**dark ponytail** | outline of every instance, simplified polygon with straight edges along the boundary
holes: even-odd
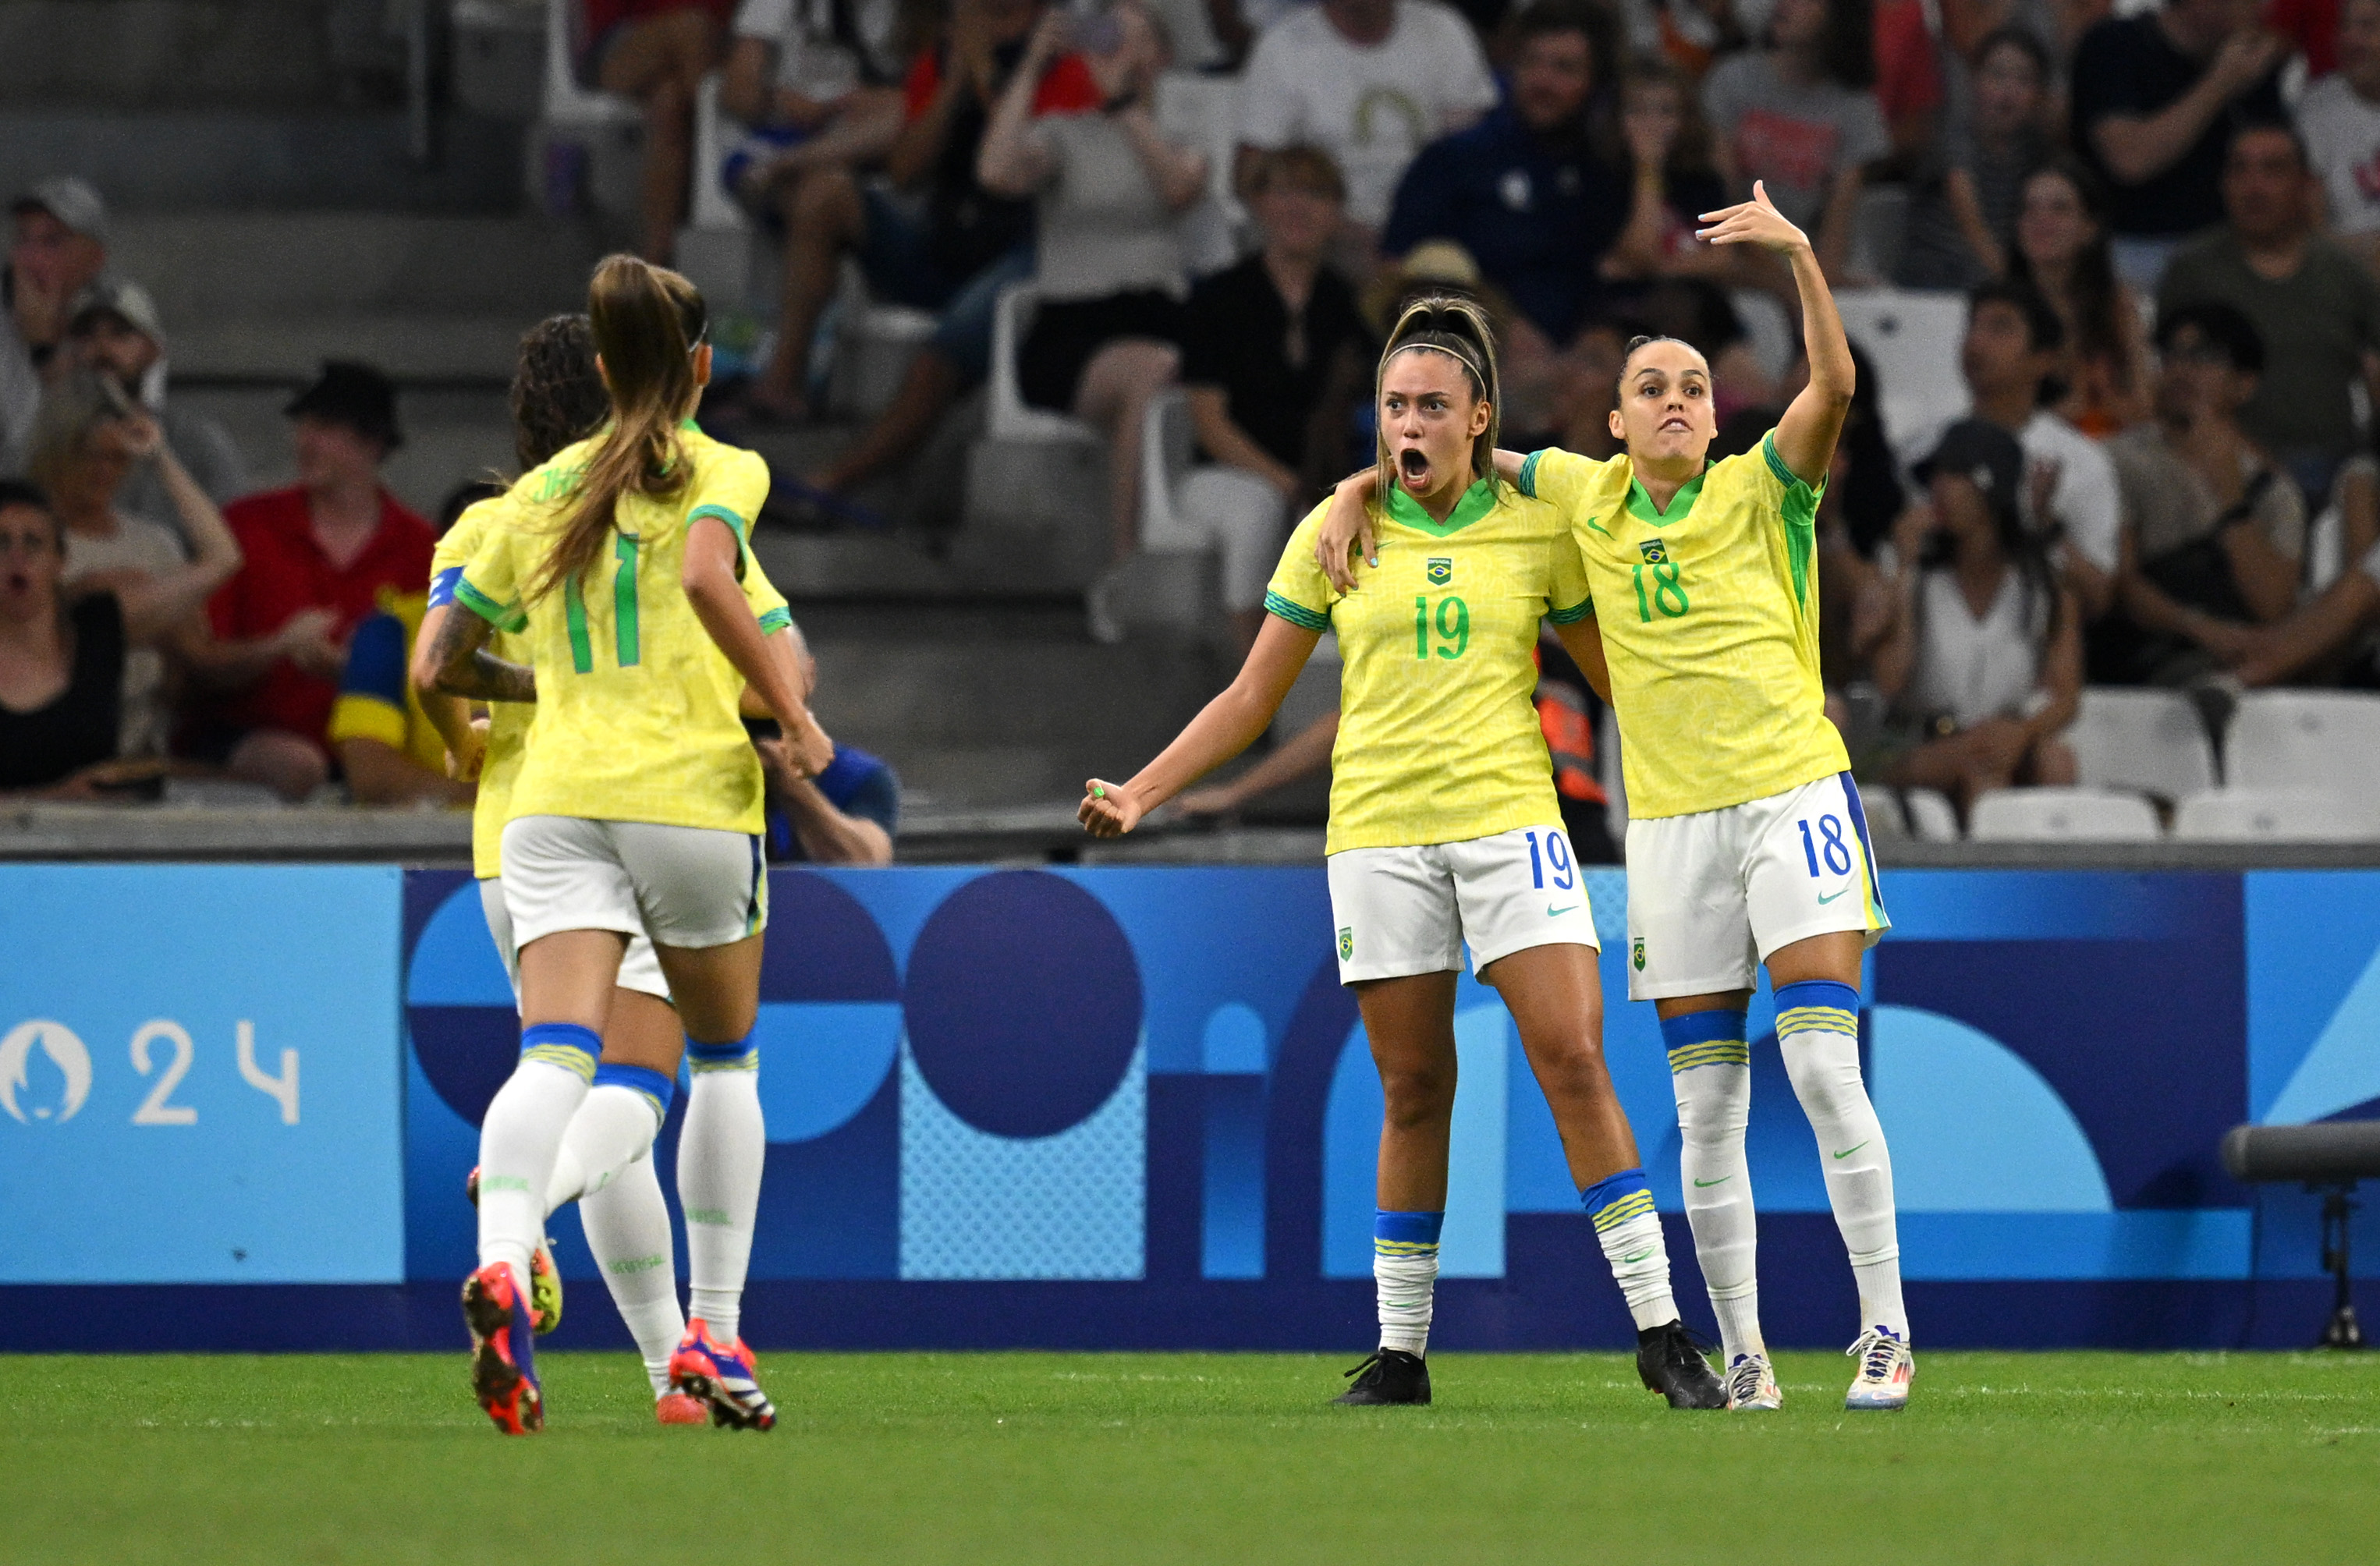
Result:
[[[1484,309],[1468,298],[1433,294],[1415,299],[1405,308],[1390,333],[1376,371],[1375,407],[1390,361],[1402,352],[1425,349],[1452,358],[1464,370],[1475,398],[1490,405],[1489,423],[1474,443],[1472,465],[1475,479],[1492,476],[1500,423],[1500,384],[1492,325]],[[1376,441],[1380,497],[1384,500],[1395,476],[1384,431]]]
[[[700,294],[681,275],[628,255],[614,255],[599,263],[589,289],[589,322],[612,405],[613,420],[570,495],[575,508],[525,595],[533,600],[578,577],[601,557],[606,538],[614,528],[616,504],[628,493],[667,498],[682,490],[689,476],[676,426],[692,412],[699,394],[692,361],[708,324]]]

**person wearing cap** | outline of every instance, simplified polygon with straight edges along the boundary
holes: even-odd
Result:
[[[153,299],[144,288],[128,281],[103,278],[85,291],[69,322],[67,339],[75,360],[115,381],[129,401],[144,408],[159,424],[166,446],[207,495],[220,506],[249,489],[246,460],[221,422],[166,400],[165,337]],[[116,500],[123,510],[165,521],[176,516],[157,469],[146,468],[135,473]]]
[[[14,232],[4,273],[0,277],[0,475],[20,472],[45,378],[65,335],[77,297],[103,276],[106,261],[107,217],[103,201],[88,183],[69,176],[44,180],[18,195],[10,205]]]
[[[2015,437],[1994,422],[1972,418],[1955,422],[1914,473],[1929,492],[1896,526],[1887,578],[1894,589],[1890,623],[1874,657],[1873,676],[1897,719],[1898,746],[1878,769],[1893,786],[1933,788],[1951,796],[1963,817],[1981,793],[2012,785],[2068,785],[2076,782],[2076,759],[2059,737],[2078,711],[2082,675],[2081,620],[2072,593],[2062,586],[2037,533],[2024,522],[2025,455]]]
[[[293,800],[305,798],[332,774],[326,736],[343,668],[345,644],[360,620],[378,610],[382,591],[416,592],[428,578],[436,539],[428,522],[395,500],[380,482],[380,466],[401,443],[394,385],[374,368],[356,362],[332,361],[284,410],[292,421],[299,483],[237,500],[225,511],[248,563],[209,604],[214,642],[200,660],[202,674],[219,699],[185,741],[191,753]],[[322,631],[289,648],[285,629],[304,615]]]

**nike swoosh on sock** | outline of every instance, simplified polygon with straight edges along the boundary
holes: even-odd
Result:
[[[1858,1151],[1868,1144],[1864,1141],[1849,1148],[1835,1152],[1832,1156],[1835,1159],[1840,1159]]]

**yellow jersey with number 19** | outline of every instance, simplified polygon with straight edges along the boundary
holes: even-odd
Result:
[[[478,880],[501,876],[501,837],[508,819],[512,785],[523,758],[534,704],[513,702],[489,703],[489,725],[473,810],[473,871]],[[431,565],[431,606],[452,603],[464,569],[481,546],[488,529],[515,524],[512,492],[478,503],[467,509],[438,542]],[[742,587],[764,635],[792,625],[790,607],[754,558],[748,559]],[[524,665],[530,662],[529,650],[521,637],[498,630],[490,637],[489,649],[497,657]]]
[[[1576,549],[1559,512],[1491,480],[1473,484],[1442,524],[1398,488],[1378,510],[1378,565],[1362,568],[1354,592],[1339,595],[1314,560],[1314,543],[1329,506],[1318,507],[1292,535],[1264,601],[1269,613],[1310,630],[1336,629],[1342,660],[1341,724],[1333,753],[1326,851],[1465,842],[1521,827],[1561,825],[1548,754],[1532,697],[1537,676],[1533,655],[1541,617],[1570,623],[1587,613],[1586,587]]]
[[[1647,819],[1699,813],[1765,798],[1850,768],[1841,736],[1825,714],[1819,663],[1815,519],[1822,492],[1801,481],[1777,454],[1771,433],[1754,451],[1718,461],[1677,492],[1666,511],[1655,507],[1625,455],[1599,463],[1555,449],[1535,453],[1524,464],[1519,486],[1564,513],[1584,559],[1611,680],[1630,815]]]
[[[522,597],[568,517],[574,491],[601,435],[567,448],[521,480],[501,504],[512,510],[506,525],[487,527],[455,589],[455,601],[520,639],[538,675],[538,695],[503,819],[544,814],[759,832],[763,830],[761,772],[737,710],[744,681],[704,630],[680,582],[688,528],[707,516],[727,523],[736,536],[742,575],[753,576],[747,535],[769,490],[766,466],[757,455],[719,443],[688,426],[680,434],[691,468],[687,483],[673,497],[623,496],[608,548],[580,577],[528,603]]]

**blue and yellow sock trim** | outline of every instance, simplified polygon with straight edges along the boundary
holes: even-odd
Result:
[[[1654,1213],[1655,1204],[1642,1167],[1618,1171],[1582,1192],[1581,1203],[1599,1235],[1636,1218]]]
[[[596,1031],[580,1025],[562,1023],[544,1023],[528,1026],[522,1030],[520,1056],[523,1061],[534,1060],[569,1071],[587,1083],[593,1083],[602,1042]]]
[[[592,1082],[595,1086],[614,1086],[627,1088],[644,1098],[654,1113],[657,1126],[664,1121],[676,1089],[674,1078],[650,1069],[623,1063],[602,1062],[596,1067]]]
[[[1718,1009],[1661,1019],[1659,1025],[1672,1074],[1706,1065],[1749,1065],[1746,1012]]]
[[[1376,1209],[1374,1244],[1376,1257],[1391,1258],[1434,1257],[1438,1254],[1445,1215],[1443,1211],[1408,1211]]]
[[[697,1075],[721,1071],[757,1071],[759,1062],[757,1028],[741,1039],[726,1043],[704,1043],[689,1039],[686,1048],[689,1068]]]
[[[1777,988],[1777,1031],[1780,1040],[1794,1034],[1807,1032],[1831,1032],[1857,1038],[1858,1032],[1859,994],[1852,987],[1830,980],[1807,980]]]

